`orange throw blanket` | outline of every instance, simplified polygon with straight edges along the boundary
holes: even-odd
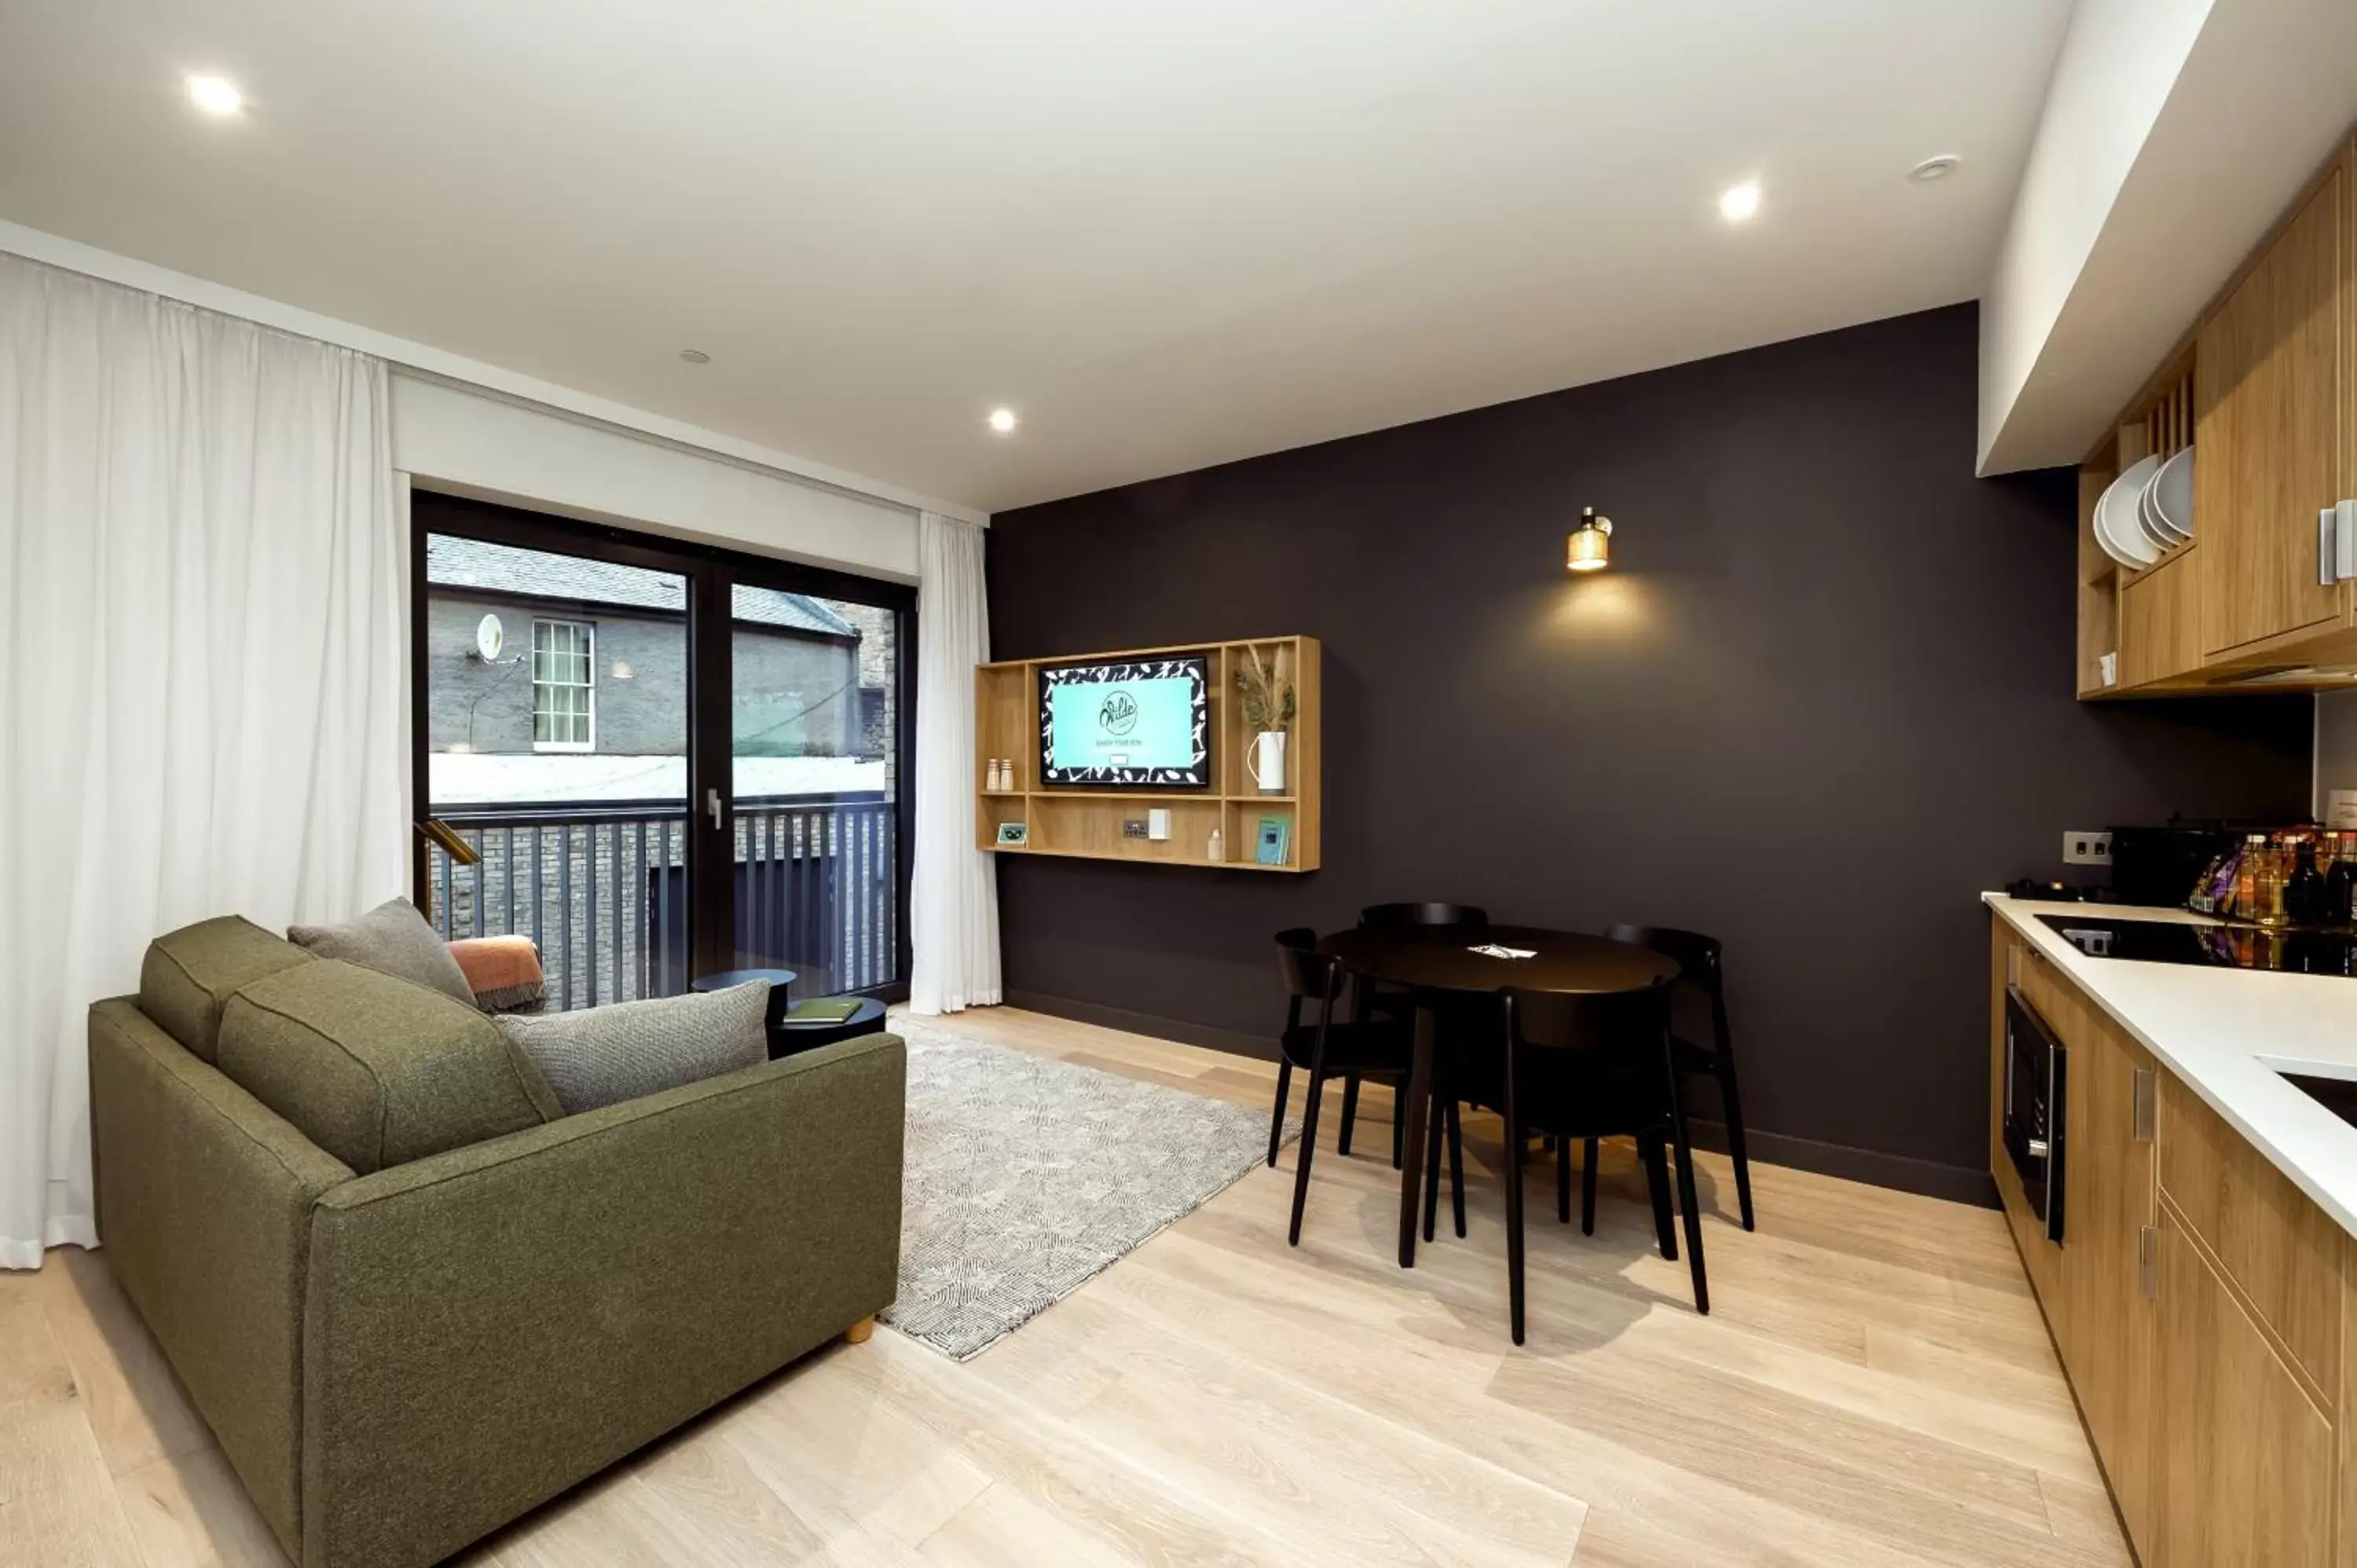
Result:
[[[481,1009],[495,1013],[535,1010],[545,1002],[544,978],[538,950],[529,937],[511,935],[452,940],[448,945]]]

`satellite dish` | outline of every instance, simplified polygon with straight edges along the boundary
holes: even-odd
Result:
[[[479,623],[476,633],[476,647],[480,659],[487,664],[496,661],[504,648],[504,634],[502,625],[496,614],[485,614]]]

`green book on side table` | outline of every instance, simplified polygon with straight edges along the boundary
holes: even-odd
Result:
[[[787,1012],[785,1022],[790,1023],[841,1023],[854,1016],[859,1010],[861,999],[855,997],[830,997],[805,1000],[793,1004]]]

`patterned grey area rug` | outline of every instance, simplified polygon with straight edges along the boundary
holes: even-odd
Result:
[[[900,1018],[892,1026],[908,1041],[909,1070],[903,1234],[898,1301],[881,1318],[954,1359],[969,1359],[1231,1185],[1266,1156],[1267,1112],[963,1037],[923,1020]],[[1288,1119],[1286,1142],[1298,1136],[1298,1122]]]

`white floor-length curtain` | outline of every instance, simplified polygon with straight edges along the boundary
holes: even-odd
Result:
[[[927,512],[920,517],[920,583],[914,854],[912,865],[910,1009],[931,1015],[1001,1002],[999,929],[994,866],[974,843],[975,721],[974,666],[990,658],[984,568],[985,531],[976,525]]]
[[[93,998],[135,990],[144,948],[159,932],[216,914],[240,912],[265,927],[348,916],[406,885],[404,660],[406,550],[392,491],[386,370],[374,359],[0,253],[0,1266],[37,1267],[45,1244],[94,1243],[85,1010]]]

